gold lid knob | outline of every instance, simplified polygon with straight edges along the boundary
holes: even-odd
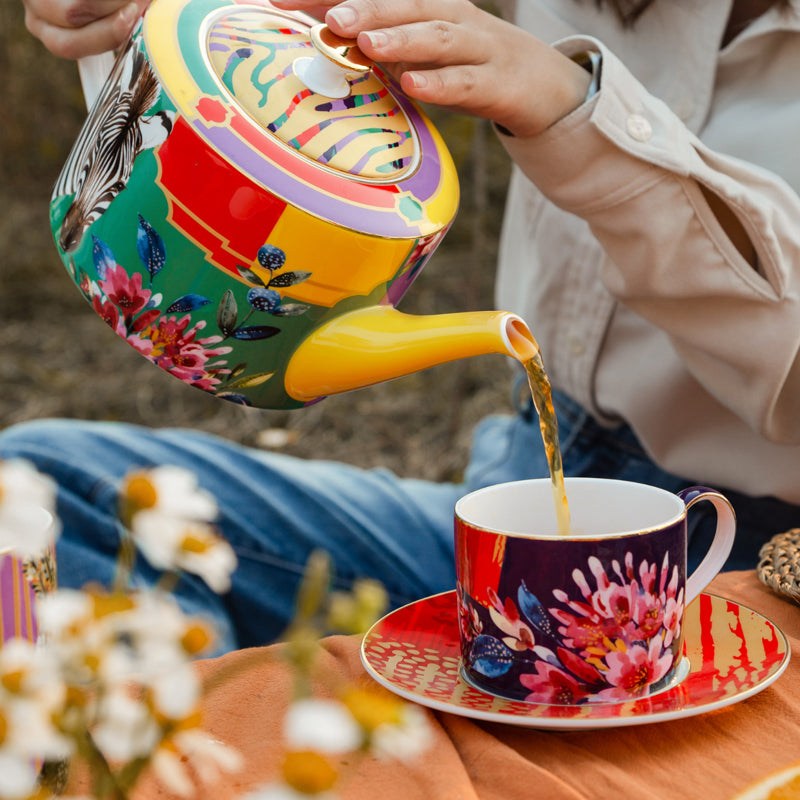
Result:
[[[294,64],[294,72],[306,86],[317,94],[336,99],[347,97],[351,91],[347,76],[354,73],[361,74],[369,72],[373,62],[362,53],[355,40],[342,38],[333,33],[324,23],[310,28],[309,38],[317,54],[313,58],[305,57],[297,59]]]
[[[363,73],[369,71],[373,62],[362,53],[354,39],[345,39],[335,34],[324,24],[320,24],[311,28],[309,32],[310,40],[317,51],[335,64],[350,72]]]

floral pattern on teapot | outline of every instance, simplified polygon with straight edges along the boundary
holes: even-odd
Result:
[[[284,270],[286,255],[281,249],[267,243],[257,253],[258,265],[270,276],[265,279],[252,268],[239,265],[239,273],[251,286],[245,295],[249,309],[241,319],[235,294],[229,288],[217,302],[215,319],[218,333],[201,337],[208,324],[205,319],[193,320],[191,312],[213,303],[211,299],[201,294],[187,294],[169,302],[165,309],[163,294],[157,291],[158,278],[167,261],[166,249],[160,234],[139,214],[137,236],[137,251],[143,268],[143,272],[130,272],[118,263],[110,245],[93,235],[93,260],[98,279],[94,280],[71,264],[76,273],[72,276],[83,294],[103,320],[143,356],[172,375],[188,384],[241,404],[249,405],[249,400],[241,390],[260,385],[273,377],[273,372],[251,373],[246,361],[230,366],[224,357],[232,352],[232,347],[223,343],[229,339],[252,342],[270,338],[281,333],[281,328],[267,324],[248,324],[255,313],[280,317],[299,316],[309,309],[303,303],[285,303],[278,289],[292,286],[307,279],[310,272]]]

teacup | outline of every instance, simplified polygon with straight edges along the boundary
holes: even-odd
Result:
[[[558,534],[551,484],[548,479],[513,482],[483,488],[461,498],[455,506],[456,563],[463,678],[475,688],[506,698],[537,703],[572,705],[636,700],[672,685],[681,679],[684,610],[720,571],[732,547],[736,527],[735,514],[726,497],[711,489],[696,486],[675,494],[649,485],[608,479],[574,478],[565,480],[572,524],[569,536]],[[702,563],[687,577],[687,511],[700,500],[710,501],[716,509],[717,523],[714,539]]]
[[[11,639],[19,638],[34,642],[38,640],[37,602],[40,596],[54,589],[56,585],[55,553],[53,548],[48,548],[35,557],[24,558],[9,550],[0,550],[0,646]],[[44,509],[39,509],[37,524],[41,525],[44,530],[54,525],[52,516]]]

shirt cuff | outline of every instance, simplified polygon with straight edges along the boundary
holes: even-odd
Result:
[[[598,92],[600,88],[602,65],[602,53],[598,50],[583,50],[569,57],[591,74],[591,81],[583,102],[587,102],[593,98]],[[502,135],[508,137],[516,136],[504,126],[493,121],[494,128]]]
[[[678,176],[690,176],[698,167],[695,137],[663,102],[649,93],[609,49],[592,37],[575,36],[557,42],[554,46],[566,55],[595,50],[602,54],[602,91],[539,134],[529,137],[500,136],[501,141],[518,168],[558,206],[583,216],[595,208],[607,206],[619,200],[619,193],[626,194],[653,181],[664,169]]]

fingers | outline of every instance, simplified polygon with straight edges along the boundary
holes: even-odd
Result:
[[[320,19],[322,19],[328,9],[338,4],[342,0],[271,0],[272,4],[279,8],[286,10],[298,10],[307,12]]]
[[[341,0],[270,0],[272,4],[277,8],[288,11],[302,11],[319,20],[324,19],[325,15],[329,8]]]
[[[489,57],[491,44],[485,37],[466,26],[443,20],[434,20],[401,25],[396,27],[363,31],[356,36],[360,49],[369,57],[378,62],[402,62],[411,67],[485,64]]]
[[[79,28],[98,20],[122,9],[131,0],[23,0],[28,12],[54,26],[62,28]]]
[[[505,52],[525,44],[518,41],[521,30],[481,10],[467,0],[348,0],[331,8],[325,20],[338,35],[356,36],[360,48],[367,56],[387,68],[401,84],[405,92],[416,99],[484,115],[491,115],[493,105],[508,95],[497,89],[508,76],[501,74],[506,67]]]
[[[462,65],[427,70],[421,69],[404,71],[400,77],[401,86],[406,93],[421,101],[457,109],[468,109],[473,113],[484,111],[484,103],[481,98],[485,97],[485,90],[482,86],[481,74],[479,70]]]
[[[117,47],[126,39],[135,23],[148,4],[150,0],[23,0],[26,8],[25,22],[29,31],[43,42],[47,49],[57,56],[74,59],[111,50]]]
[[[345,37],[355,37],[359,32],[393,28],[415,22],[431,22],[438,21],[460,23],[477,13],[477,9],[469,0],[383,0],[348,0],[333,6],[326,16],[326,21],[334,32]]]
[[[365,45],[367,54],[377,60],[379,55],[382,62],[417,64],[450,64],[482,60],[474,29],[480,30],[480,25],[474,22],[482,16],[495,19],[490,15],[479,12],[470,0],[344,0],[271,0],[275,5],[287,10],[313,10],[324,15],[325,20],[333,32],[346,38],[358,38],[360,45]]]

